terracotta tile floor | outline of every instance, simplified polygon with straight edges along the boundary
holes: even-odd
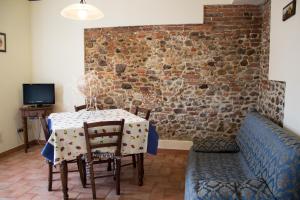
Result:
[[[114,182],[112,178],[100,179],[97,180],[97,198],[113,200],[117,199],[140,200],[182,200],[184,197],[185,166],[187,161],[187,151],[177,151],[161,150],[157,156],[145,156],[145,171],[144,186],[137,186],[136,172],[131,165],[122,168],[121,183],[121,196],[116,196],[115,191]],[[48,166],[43,158],[40,154],[41,146],[36,146],[29,149],[29,153],[26,154],[22,151],[16,152],[8,157],[0,158],[0,200],[8,200],[12,199],[23,200],[48,200],[62,199],[62,195],[59,177],[59,174],[54,177],[57,181],[53,181],[53,192],[47,192],[47,180]],[[69,195],[70,199],[92,199],[91,188],[82,188],[78,172],[69,173]],[[76,166],[71,166],[71,168]]]

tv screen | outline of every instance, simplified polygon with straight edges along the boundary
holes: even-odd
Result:
[[[55,88],[54,84],[23,84],[23,104],[26,105],[36,105],[51,104],[55,104]]]

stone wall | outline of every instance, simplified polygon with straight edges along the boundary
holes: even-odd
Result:
[[[220,132],[231,135],[235,133],[247,112],[256,108],[259,94],[261,71],[261,62],[262,16],[261,7],[245,5],[238,6],[227,5],[229,6],[205,6],[205,25],[174,25],[105,28],[85,29],[85,71],[96,70],[102,82],[103,94],[98,98],[105,107],[131,107],[138,105],[152,109],[151,121],[156,124],[161,139],[190,139],[197,134],[204,136],[209,135],[216,135]],[[263,103],[265,97],[260,96]]]
[[[270,27],[271,1],[269,0],[262,6],[263,20],[262,29],[261,52],[261,59],[260,63],[261,69],[260,76],[261,74],[260,82],[259,97],[257,106],[257,110],[262,114],[269,118],[274,122],[282,126],[283,122],[284,114],[284,110],[285,86],[286,86],[285,82],[269,80],[268,76],[269,72],[270,36]]]

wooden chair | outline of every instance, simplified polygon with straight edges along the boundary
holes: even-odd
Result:
[[[145,108],[136,107],[135,113],[134,114],[138,116],[140,116],[140,112],[141,113],[144,115],[142,117],[147,120],[149,120],[150,116],[151,110],[149,110]]]
[[[92,187],[93,199],[96,199],[96,193],[95,178],[102,178],[112,176],[116,179],[116,192],[118,196],[120,193],[120,182],[121,160],[121,145],[124,126],[124,118],[120,121],[110,121],[90,123],[84,123],[84,128],[86,140],[87,152],[87,156],[88,166],[90,170],[90,179]],[[108,160],[102,160],[96,157],[94,152],[97,150],[101,150],[101,148],[105,148],[110,147],[116,148],[112,159],[117,166],[113,165],[114,167],[113,173],[111,174],[100,176],[95,176],[94,165],[108,162]],[[116,141],[108,143],[100,143],[94,142],[100,138],[102,139],[106,137],[107,138],[116,137]],[[103,127],[108,127],[110,126],[119,127],[114,129],[114,130],[110,132],[109,131],[100,133],[94,130],[103,130]],[[90,130],[93,129],[94,131]]]
[[[81,110],[86,109],[87,105],[81,105],[79,106],[74,106],[75,112],[77,112]],[[100,110],[104,109],[103,108],[103,106],[101,105],[97,105],[97,108]]]
[[[79,106],[74,106],[75,113],[76,112],[77,112],[81,110],[86,109],[86,106],[88,105],[81,105]],[[108,161],[107,171],[111,171],[112,167],[111,161],[109,158]],[[97,108],[100,110],[104,109],[103,108],[103,106],[101,105],[97,105]]]
[[[85,163],[84,158],[83,160],[81,156],[78,156],[77,159],[67,161],[67,164],[73,163],[77,163],[78,169],[79,170],[71,170],[67,172],[79,172],[82,185],[85,187],[84,183],[86,182],[85,179],[86,175],[85,177],[86,172],[84,167],[85,165]],[[47,160],[49,170],[48,171],[48,191],[52,191],[53,174],[57,174],[61,172],[55,171],[53,171],[54,166],[52,162]],[[49,132],[49,128],[47,122],[47,120],[45,116],[42,116],[42,118],[40,120],[44,134],[46,141],[46,143],[49,139],[51,134]]]

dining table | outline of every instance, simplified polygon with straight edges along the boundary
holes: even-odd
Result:
[[[77,157],[87,153],[83,124],[85,122],[89,123],[103,121],[114,121],[124,119],[125,121],[122,139],[121,152],[122,156],[136,154],[138,161],[138,176],[139,186],[143,185],[143,180],[144,174],[143,163],[144,153],[148,153],[154,155],[157,153],[158,141],[158,134],[156,133],[155,126],[151,125],[148,120],[145,119],[122,109],[106,109],[104,110],[96,110],[90,111],[84,110],[77,112],[63,112],[50,114],[47,121],[49,130],[51,135],[41,153],[44,157],[54,165],[58,165],[60,169],[62,187],[64,199],[68,199],[68,178],[67,161],[73,160]],[[113,149],[102,149],[100,150],[114,154]],[[106,138],[105,141],[99,141],[105,143],[114,138]]]

